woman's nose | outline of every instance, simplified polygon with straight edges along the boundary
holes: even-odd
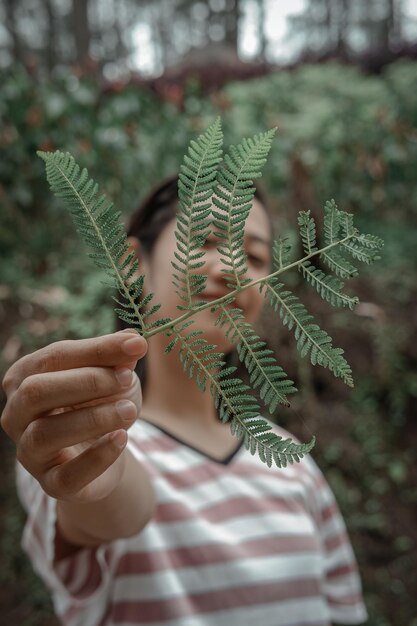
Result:
[[[222,255],[216,248],[209,251],[206,257],[206,273],[214,280],[222,282],[227,282],[233,274],[232,270],[222,261],[222,256],[224,259],[225,255]]]
[[[222,275],[222,270],[227,266],[221,261],[221,256],[220,252],[216,249],[213,249],[209,251],[207,262],[210,273]]]

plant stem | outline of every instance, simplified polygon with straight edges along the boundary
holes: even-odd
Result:
[[[206,309],[215,307],[232,298],[246,289],[258,284],[261,284],[275,277],[288,270],[298,266],[315,256],[323,253],[337,246],[342,244],[352,238],[358,236],[356,231],[338,241],[334,242],[319,250],[312,252],[301,259],[285,266],[279,269],[265,277],[252,281],[232,291],[228,294],[222,297],[207,303],[191,309],[182,315],[175,319],[149,331],[144,331],[143,335],[146,339],[160,332],[168,331],[179,323],[184,321],[196,313]]]
[[[119,271],[116,263],[113,258],[112,254],[108,252],[108,247],[104,239],[100,228],[95,221],[94,216],[78,191],[59,164],[55,164],[55,166],[60,172],[80,204],[89,218],[96,235],[106,255],[115,277],[119,285],[121,285],[122,289],[126,298],[130,303],[142,325],[144,327],[143,319],[138,306],[137,306],[125,284],[124,280]]]

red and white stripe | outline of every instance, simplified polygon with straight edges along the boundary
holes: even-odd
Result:
[[[18,464],[18,491],[28,513],[22,544],[37,571],[52,591],[56,612],[66,626],[245,626],[326,626],[337,622],[360,624],[366,619],[357,567],[345,527],[330,489],[311,458],[284,469],[268,468],[242,447],[226,464],[211,459],[147,422],[138,421],[129,432],[129,448],[153,476],[158,503],[154,518],[138,536],[94,549],[85,549],[53,566],[53,549],[55,518],[55,501],[44,494],[36,481]],[[276,429],[281,436],[288,437],[288,432]]]

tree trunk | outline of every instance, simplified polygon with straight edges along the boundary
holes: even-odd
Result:
[[[334,49],[334,36],[333,29],[332,0],[325,0],[324,6],[325,4],[324,28],[323,39],[325,43],[323,47],[324,47],[325,51],[330,52]]]
[[[342,57],[346,56],[348,45],[347,47],[347,42],[349,22],[349,0],[339,0],[339,11],[337,23],[337,36],[336,45],[338,54]]]
[[[388,4],[388,12],[389,34],[389,39],[390,43],[395,42],[401,41],[402,35],[403,8],[403,4],[402,0],[387,0]]]
[[[12,41],[12,54],[14,61],[19,62],[23,62],[23,47],[17,29],[16,10],[19,3],[15,0],[5,0],[5,25],[9,34],[10,34]]]
[[[84,64],[88,58],[89,54],[90,40],[90,30],[88,16],[88,0],[72,0],[72,7],[73,27],[74,39],[75,43],[77,60],[80,65]]]
[[[48,33],[46,45],[46,62],[49,72],[51,72],[57,63],[58,59],[57,39],[56,32],[56,23],[54,11],[51,0],[45,0],[44,5],[48,27]]]
[[[129,16],[130,18],[130,23],[134,23],[135,15],[133,11],[130,13],[126,3],[119,0],[118,5],[114,7],[114,28],[116,33],[117,39],[115,50],[113,52],[115,56],[118,60],[125,61],[127,58],[129,53],[123,35],[129,24]]]
[[[258,31],[259,47],[259,51],[258,56],[261,61],[266,61],[266,53],[267,43],[265,30],[266,18],[265,4],[265,0],[258,0]]]
[[[226,3],[226,9],[224,14],[225,34],[225,43],[228,45],[238,54],[238,30],[241,11],[240,0],[228,0]]]

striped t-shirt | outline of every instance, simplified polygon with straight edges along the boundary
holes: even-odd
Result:
[[[223,461],[215,460],[144,420],[138,420],[129,431],[129,449],[144,465],[152,476],[157,498],[156,514],[143,531],[135,536],[95,548],[83,549],[53,565],[55,500],[45,495],[37,482],[18,463],[18,491],[28,514],[23,539],[23,546],[35,568],[52,592],[55,609],[63,624],[70,626],[246,626],[327,626],[332,623],[361,624],[366,617],[354,555],[332,492],[310,457],[284,469],[269,468],[239,444],[233,454]],[[287,432],[277,428],[277,433],[286,438]]]

